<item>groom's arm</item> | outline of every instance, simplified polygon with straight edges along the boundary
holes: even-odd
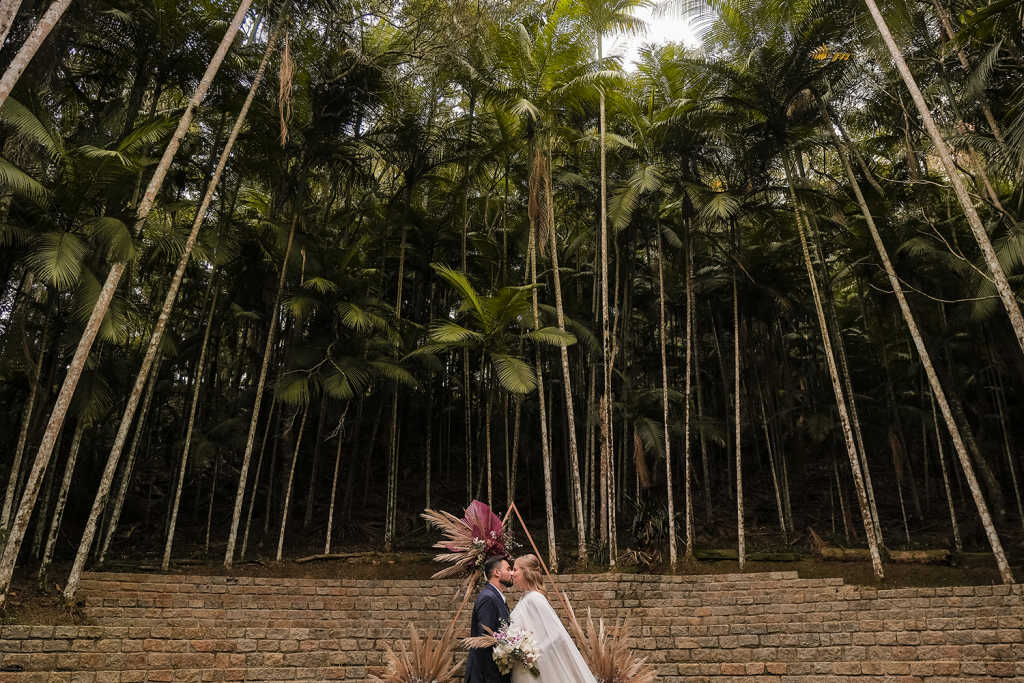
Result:
[[[500,625],[501,613],[498,603],[500,598],[493,596],[488,596],[488,599],[483,601],[478,612],[479,622],[480,626],[486,626],[493,631],[497,631]],[[486,632],[481,633],[483,636]]]

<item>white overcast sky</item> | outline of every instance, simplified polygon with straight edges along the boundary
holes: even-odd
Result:
[[[613,37],[606,49],[608,55],[619,54],[624,56],[623,63],[624,68],[631,71],[635,68],[633,64],[638,57],[639,46],[644,43],[661,43],[671,41],[681,41],[694,46],[697,42],[693,32],[685,20],[670,16],[652,19],[650,8],[643,8],[637,12],[637,16],[648,23],[648,31],[645,36],[638,38],[632,38],[621,36]]]

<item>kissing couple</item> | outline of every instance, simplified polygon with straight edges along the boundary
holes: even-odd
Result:
[[[505,556],[491,556],[484,562],[484,575],[486,582],[475,600],[471,623],[471,637],[486,636],[485,626],[494,632],[511,623],[531,634],[540,656],[536,666],[540,674],[532,674],[520,663],[516,663],[509,674],[503,675],[493,657],[493,648],[475,648],[470,650],[466,662],[465,683],[597,683],[595,678],[555,612],[549,603],[544,589],[541,562],[537,556],[530,554],[517,558],[513,566]],[[503,591],[513,585],[524,592],[514,610],[510,611]]]

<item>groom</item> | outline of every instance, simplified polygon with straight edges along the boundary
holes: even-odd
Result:
[[[484,568],[486,582],[475,600],[471,623],[471,637],[490,635],[482,628],[485,626],[496,632],[500,628],[500,621],[509,621],[510,613],[503,591],[513,584],[509,562],[506,557],[492,556],[485,561]],[[493,659],[492,648],[470,649],[466,662],[465,683],[511,683],[511,674],[502,675]]]

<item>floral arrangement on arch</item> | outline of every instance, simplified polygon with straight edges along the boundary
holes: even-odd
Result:
[[[482,569],[486,559],[494,556],[509,557],[512,550],[518,546],[498,516],[485,503],[475,500],[465,509],[465,516],[460,519],[449,513],[427,509],[421,516],[432,526],[443,532],[445,539],[432,546],[447,551],[436,556],[434,561],[454,563],[452,565],[435,573],[432,578],[446,578],[460,575],[467,578]]]

